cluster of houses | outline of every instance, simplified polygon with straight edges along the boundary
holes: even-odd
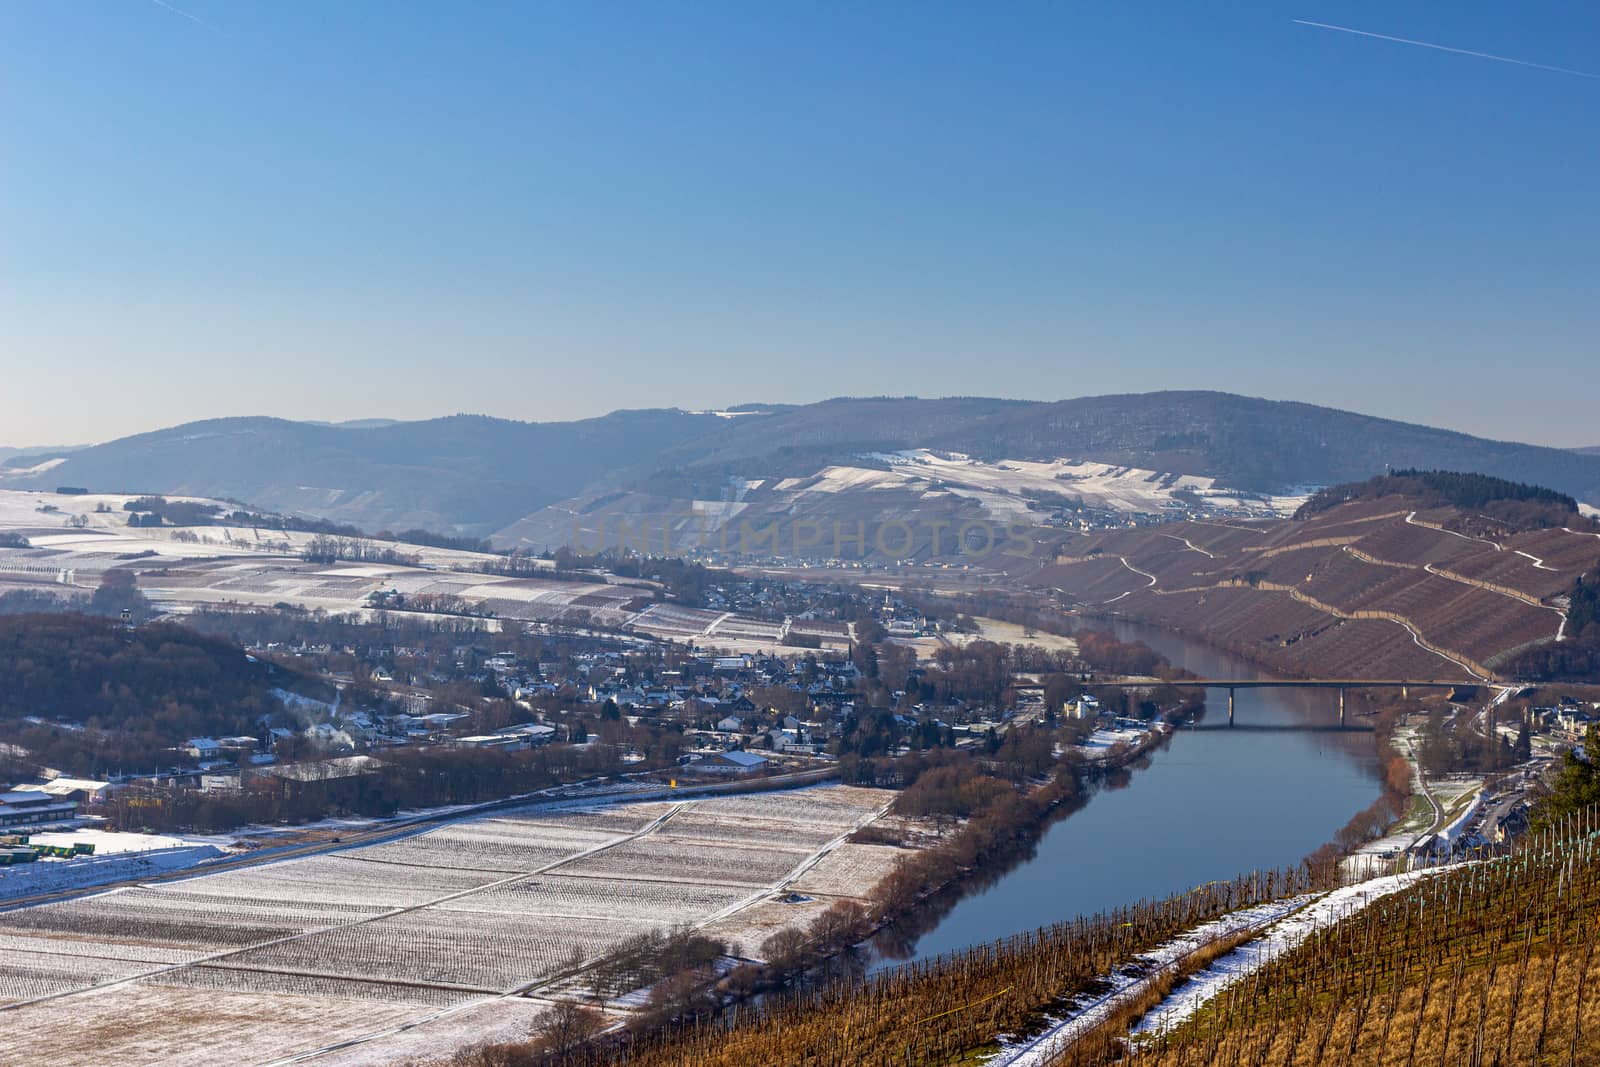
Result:
[[[1563,696],[1553,705],[1533,708],[1531,713],[1535,724],[1538,729],[1568,741],[1582,741],[1590,728],[1600,723],[1600,703],[1588,704],[1569,696]]]
[[[507,683],[513,697],[533,708],[541,697],[574,696],[580,703],[612,707],[631,717],[674,719],[684,728],[686,742],[705,752],[754,749],[798,755],[822,754],[831,731],[822,724],[840,721],[855,710],[856,665],[843,658],[812,659],[802,665],[776,656],[696,654],[670,669],[652,670],[648,679],[637,678],[625,655],[615,652],[598,652],[577,657],[573,679],[557,683],[540,666],[542,678],[521,678]],[[775,691],[782,692],[784,706],[808,712],[806,719],[771,706],[765,699]]]
[[[617,717],[673,719],[710,774],[747,771],[764,768],[768,757],[753,751],[804,756],[822,754],[826,739],[816,724],[767,706],[756,697],[759,690],[786,689],[792,706],[826,710],[826,719],[842,718],[852,712],[856,667],[847,660],[812,662],[809,670],[775,656],[695,654],[669,670],[658,663],[644,669],[624,651],[591,651],[557,662],[524,663],[508,653],[484,658],[478,682],[491,684],[520,705],[532,720],[474,733],[468,710],[442,706],[424,711],[411,701],[387,702],[383,708],[361,707],[338,700],[331,703],[285,693],[285,704],[299,721],[294,726],[264,724],[262,737],[192,737],[179,746],[178,759],[193,761],[158,777],[191,783],[210,792],[239,789],[242,775],[277,775],[293,766],[292,758],[273,768],[287,750],[296,757],[356,755],[403,745],[436,745],[472,749],[523,750],[555,742],[582,742],[576,721],[595,718],[614,706]]]

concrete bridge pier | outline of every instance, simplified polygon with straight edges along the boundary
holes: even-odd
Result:
[[[1343,688],[1339,688],[1339,723],[1342,728],[1346,725],[1346,690]]]
[[[1228,724],[1230,728],[1234,725],[1235,711],[1235,689],[1230,687],[1228,691]]]

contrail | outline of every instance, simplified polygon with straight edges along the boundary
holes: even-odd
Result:
[[[1411,45],[1451,53],[1591,79],[1600,79],[1600,74],[1490,54],[1483,52],[1463,49],[1427,42],[1301,19],[1291,19],[1293,23],[1311,27],[1347,33],[1375,39]]]
[[[189,12],[183,10],[164,0],[152,0],[152,2],[169,11],[192,21],[208,29],[215,29],[208,22]]]

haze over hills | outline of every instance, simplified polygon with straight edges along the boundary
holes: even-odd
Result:
[[[467,415],[365,428],[327,426],[270,418],[233,418],[203,421],[117,440],[68,455],[48,469],[3,480],[8,487],[48,488],[65,483],[94,490],[104,486],[135,487],[131,491],[227,498],[271,510],[325,517],[372,529],[419,526],[444,531],[480,532],[496,528],[529,508],[570,495],[608,472],[710,429],[720,419],[671,411],[630,411],[576,422],[535,424]],[[34,467],[38,456],[22,462]]]
[[[1556,488],[1589,503],[1600,503],[1600,453],[1510,443],[1300,403],[1269,401],[1216,392],[1157,392],[1041,402],[979,398],[847,398],[800,406],[752,405],[720,413],[667,410],[619,411],[603,417],[563,423],[530,423],[479,416],[459,416],[415,422],[372,420],[326,425],[269,418],[216,419],[128,437],[71,453],[46,452],[7,461],[9,487],[48,488],[65,483],[94,490],[191,494],[240,500],[263,508],[314,515],[371,528],[421,527],[481,535],[507,531],[549,507],[563,515],[605,496],[607,507],[680,508],[695,500],[727,500],[734,480],[805,479],[836,465],[887,467],[880,454],[916,449],[961,453],[986,462],[1082,460],[1147,471],[1175,485],[1177,476],[1197,476],[1261,495],[1364,478],[1391,466],[1475,471]],[[21,471],[53,456],[49,469]]]
[[[924,400],[909,398],[838,399],[791,409],[756,423],[734,425],[698,457],[669,454],[665,461],[681,460],[695,467],[721,465],[742,473],[771,453],[839,455],[843,449],[878,450],[919,447],[955,450],[986,458],[1040,459],[1068,456],[1189,474],[1209,474],[1234,487],[1269,493],[1297,484],[1331,484],[1380,473],[1384,467],[1446,467],[1518,478],[1540,469],[1543,485],[1565,480],[1563,491],[1600,493],[1600,468],[1573,462],[1565,450],[1512,443],[1295,402],[1271,401],[1212,391],[1168,391],[1037,402],[959,398]]]
[[[89,446],[81,445],[56,445],[49,446],[0,447],[0,465],[6,464],[15,459],[25,459],[29,457],[41,457],[60,456]]]

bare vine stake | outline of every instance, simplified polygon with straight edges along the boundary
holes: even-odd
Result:
[[[1455,963],[1451,984],[1450,1001],[1447,1009],[1442,1032],[1442,1044],[1439,1061],[1440,1067],[1445,1067],[1454,1023],[1459,987],[1463,972],[1463,961],[1458,958]]]
[[[1591,928],[1579,970],[1576,993],[1573,1003],[1574,1011],[1574,1021],[1568,1060],[1569,1065],[1576,1065],[1582,1027],[1582,1015],[1584,1004],[1584,989],[1595,949],[1595,939]]]

